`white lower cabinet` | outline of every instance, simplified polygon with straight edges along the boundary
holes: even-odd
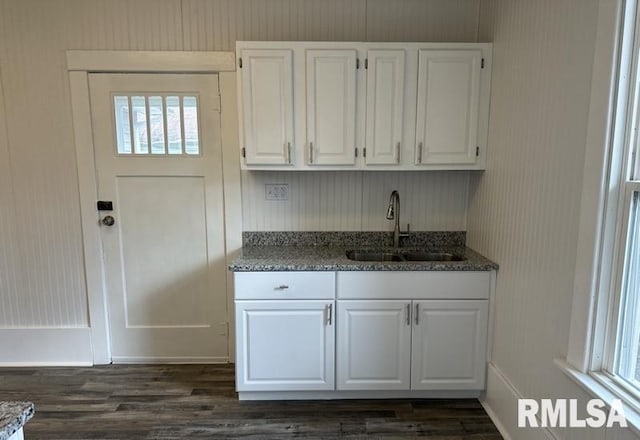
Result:
[[[421,301],[339,300],[337,309],[338,317],[337,350],[337,389],[344,390],[479,390],[484,388],[488,310],[488,300],[427,300]]]
[[[338,301],[337,314],[338,321],[337,348],[337,390],[410,390],[410,348],[411,344],[410,301],[380,301],[355,300],[353,301]]]
[[[275,301],[236,301],[237,348],[236,381],[238,391],[334,390],[334,348],[333,301],[319,300],[311,301],[289,300]]]
[[[456,397],[478,393],[485,388],[490,299],[496,272],[245,272],[235,274],[236,298],[236,384],[241,398],[307,398],[409,397],[413,396]]]
[[[488,308],[488,300],[425,300],[413,302],[413,326],[411,360],[411,388],[415,390],[484,390],[485,381]]]

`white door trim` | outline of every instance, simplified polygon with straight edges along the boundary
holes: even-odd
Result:
[[[157,51],[121,51],[99,50],[68,50],[66,54],[67,64],[67,70],[72,71],[109,72],[184,73],[215,73],[231,71],[235,71],[235,54],[231,52]]]
[[[94,205],[98,199],[88,81],[89,73],[106,72],[132,73],[136,72],[159,73],[219,73],[219,80],[222,108],[221,117],[222,129],[223,179],[225,230],[225,252],[227,264],[236,256],[242,245],[241,197],[238,141],[235,66],[235,57],[232,52],[108,51],[90,51],[72,50],[66,52],[71,95],[73,125],[80,199],[82,232],[92,351],[94,364],[107,364],[111,362],[107,300],[104,282],[103,252],[97,213]],[[229,324],[229,359],[234,362],[235,353],[233,313],[227,309]],[[232,275],[227,273],[227,304],[233,305]]]

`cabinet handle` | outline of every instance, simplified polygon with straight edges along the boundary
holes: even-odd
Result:
[[[311,142],[309,142],[309,163],[312,164],[313,162],[313,143]]]
[[[328,325],[332,325],[332,304],[330,304],[326,307],[328,307],[328,314],[327,321]]]
[[[422,156],[423,144],[421,141],[418,145],[418,164],[421,164],[422,162]]]
[[[274,290],[285,290],[289,288],[289,286],[287,285],[281,285],[276,287],[275,286]]]
[[[411,324],[411,305],[409,302],[406,306],[406,314],[407,314],[406,319],[406,323],[409,327]]]
[[[418,325],[419,323],[419,303],[416,303],[415,310],[415,324]]]
[[[287,161],[290,165],[292,163],[291,152],[291,143],[289,142],[287,142]]]
[[[396,145],[396,159],[398,164],[400,164],[400,143],[399,141]]]

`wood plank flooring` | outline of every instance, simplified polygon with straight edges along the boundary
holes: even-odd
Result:
[[[119,365],[85,368],[0,368],[0,400],[28,400],[35,403],[36,415],[25,427],[26,440],[91,439],[284,439],[293,438],[316,439],[404,439],[420,437],[442,440],[497,440],[502,438],[477,400],[372,400],[239,402],[234,389],[234,365]]]

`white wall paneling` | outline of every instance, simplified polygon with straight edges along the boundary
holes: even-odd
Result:
[[[55,2],[36,0],[0,0],[0,73],[4,99],[6,130],[0,124],[0,275],[0,328],[43,327],[75,328],[89,325],[77,172],[74,145],[70,89],[65,56],[66,50],[198,51],[209,50],[233,51],[236,40],[266,39],[277,40],[385,40],[476,41],[478,0],[248,0],[63,0]],[[336,206],[329,215],[323,210],[318,213],[320,220],[314,220],[312,210],[298,223],[277,216],[273,208],[253,212],[245,223],[295,229],[360,229],[362,221],[358,214],[363,198],[351,199],[352,188],[333,184],[331,193],[324,194],[327,206]],[[328,181],[332,179],[350,185],[358,179],[351,172],[341,176],[331,174],[307,178]],[[225,176],[235,173],[239,160],[232,158],[238,152],[229,150],[225,155]],[[295,191],[301,200],[325,190],[305,184]],[[248,195],[264,190],[261,177],[257,177],[262,188],[253,188],[246,176],[242,178],[244,190]],[[229,196],[226,209],[240,209],[239,197]],[[374,209],[381,228],[386,225],[381,215]],[[353,202],[346,211],[337,208],[347,206],[345,199]],[[231,183],[231,187],[238,195],[239,185]]]
[[[243,205],[243,230],[248,231],[279,230],[361,230],[362,176],[357,172],[260,172],[242,171]],[[289,196],[287,201],[274,201],[265,199],[265,183],[289,184]]]
[[[400,192],[400,213],[401,229],[405,229],[407,223],[411,223],[411,230],[466,230],[467,222],[467,200],[468,184],[470,172],[462,171],[441,172],[408,172],[403,173],[387,172],[376,172],[363,175],[363,185],[362,230],[393,230],[393,222],[386,219],[385,215],[391,191],[395,189]]]
[[[3,218],[14,223],[7,225],[12,235],[8,249],[0,252],[10,252],[11,268],[3,269],[0,285],[0,307],[8,317],[0,322],[0,327],[49,327],[88,326],[87,302],[84,282],[77,183],[72,137],[69,98],[66,74],[64,70],[64,53],[55,51],[57,38],[50,38],[51,19],[62,18],[55,8],[25,8],[23,4],[3,2],[0,11],[0,64],[6,113],[10,185],[13,198],[11,205],[2,205]],[[39,29],[40,37],[34,36],[33,29]]]
[[[24,299],[16,293],[24,289],[23,271],[21,267],[21,253],[18,245],[17,234],[17,223],[13,187],[12,169],[7,134],[2,76],[2,72],[0,69],[0,208],[0,243],[3,243],[0,247],[0,320],[8,326],[15,325],[15,312],[24,308],[21,304]],[[13,274],[10,278],[8,274]]]
[[[400,1],[378,0],[367,0],[367,41],[445,41],[452,42],[456,41],[465,42],[476,41],[478,9],[482,0],[404,0]]]
[[[322,172],[261,172],[242,171],[243,197],[243,227],[245,231],[282,230],[393,230],[393,222],[385,218],[390,192],[395,189],[400,192],[402,229],[410,222],[412,230],[465,230],[469,172],[461,171],[439,172],[368,172],[348,171]],[[265,200],[265,187],[266,183],[289,184],[289,201]]]
[[[532,432],[516,429],[516,398],[578,398],[582,402],[588,397],[554,365],[553,358],[566,354],[572,303],[589,108],[599,0],[538,1],[482,0],[481,7],[479,40],[494,42],[489,144],[491,149],[485,173],[471,178],[468,220],[468,245],[500,264],[495,303],[495,323],[492,359],[485,403],[495,421],[514,439],[543,439],[549,436],[542,429]],[[557,439],[615,439],[616,430],[598,431],[552,429]]]

